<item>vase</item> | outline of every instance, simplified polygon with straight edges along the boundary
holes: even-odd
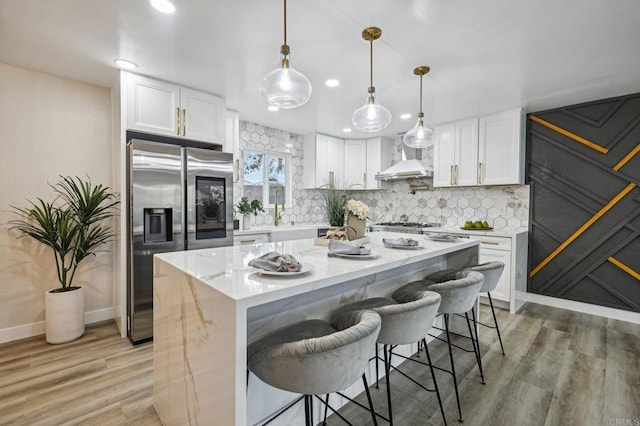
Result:
[[[251,219],[249,214],[244,214],[243,217],[243,230],[250,230],[251,226]]]
[[[354,215],[350,213],[347,216],[346,228],[347,236],[350,241],[365,237],[366,219],[361,219]]]
[[[59,344],[69,342],[81,337],[84,333],[84,292],[82,287],[76,287],[75,289],[63,292],[53,292],[54,289],[50,290],[45,293],[45,321],[46,341],[51,344]]]

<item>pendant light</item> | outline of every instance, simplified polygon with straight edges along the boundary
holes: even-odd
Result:
[[[287,29],[286,0],[284,0],[284,43],[281,47],[280,52],[282,56],[279,67],[271,71],[264,76],[261,86],[261,91],[262,95],[269,105],[284,109],[292,109],[304,105],[310,98],[312,91],[312,87],[308,78],[303,74],[291,67],[289,61],[290,48],[287,44]]]
[[[369,94],[364,105],[356,110],[353,114],[352,119],[353,126],[358,130],[364,132],[375,132],[380,131],[387,127],[390,123],[392,118],[390,111],[382,105],[376,104],[374,98],[375,88],[373,85],[373,41],[381,37],[382,32],[380,28],[374,27],[370,27],[363,30],[362,34],[362,38],[370,43],[370,85],[368,89]]]
[[[409,147],[423,149],[433,145],[434,141],[434,132],[430,129],[424,126],[423,118],[424,116],[422,103],[423,93],[423,76],[427,74],[431,69],[427,66],[420,66],[414,69],[413,74],[420,76],[420,110],[418,114],[418,121],[414,127],[404,134],[403,139],[404,144]]]

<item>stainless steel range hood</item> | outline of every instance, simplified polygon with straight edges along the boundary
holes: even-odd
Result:
[[[403,145],[403,159],[395,164],[376,175],[376,180],[386,181],[421,178],[428,178],[433,176],[433,148],[425,149],[415,149],[409,148]]]

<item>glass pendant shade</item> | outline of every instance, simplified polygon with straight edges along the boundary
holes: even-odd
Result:
[[[366,103],[355,111],[352,116],[352,125],[358,130],[364,132],[374,132],[381,131],[389,125],[392,119],[392,115],[388,109],[381,105],[375,104],[373,96],[369,96]]]
[[[410,148],[423,149],[427,148],[433,145],[434,141],[434,132],[429,128],[424,126],[422,118],[419,118],[415,126],[404,134],[403,139],[404,144]]]
[[[414,69],[413,73],[420,77],[420,109],[417,122],[415,126],[404,134],[403,139],[403,143],[410,148],[423,149],[433,146],[434,142],[434,132],[430,129],[424,126],[424,121],[423,119],[424,115],[422,107],[423,76],[429,72],[430,68],[427,66],[420,66]]]
[[[281,109],[292,109],[303,105],[310,99],[312,91],[312,87],[308,78],[303,74],[291,67],[290,68],[284,60],[282,66],[267,73],[264,77],[261,86],[261,93],[266,102]]]

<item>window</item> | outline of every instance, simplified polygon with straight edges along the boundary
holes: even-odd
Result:
[[[276,190],[280,188],[286,204],[291,204],[290,155],[273,152],[265,152],[250,150],[245,150],[243,155],[244,163],[244,194],[249,200],[256,199],[260,200],[265,207],[273,207],[275,202]],[[280,194],[277,201],[280,205],[283,201],[283,198]]]

